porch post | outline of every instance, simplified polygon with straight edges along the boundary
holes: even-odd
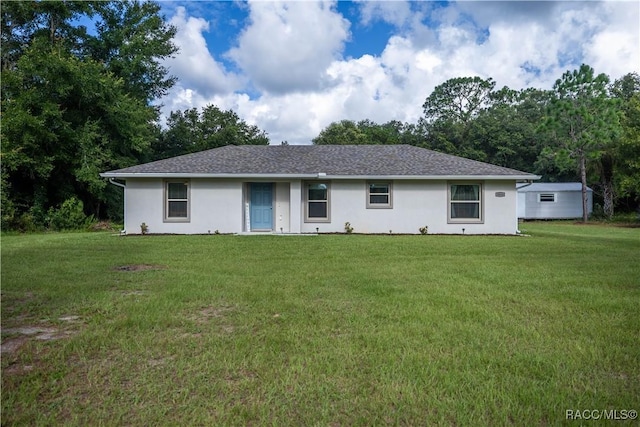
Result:
[[[302,196],[302,184],[300,180],[290,182],[290,233],[301,233],[301,223],[303,215]]]

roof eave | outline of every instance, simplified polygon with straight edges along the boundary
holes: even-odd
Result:
[[[527,181],[537,180],[541,178],[540,176],[527,174],[519,175],[331,175],[322,173],[308,174],[234,174],[224,173],[225,174],[214,173],[131,173],[105,172],[99,175],[104,178],[118,178],[122,179],[133,178],[213,178],[229,179],[231,178],[242,179],[324,179],[328,180],[332,179],[349,180],[463,180],[504,180]]]
[[[266,179],[302,178],[306,179],[317,178],[319,174],[242,174],[220,173],[151,173],[147,172],[143,173],[135,173],[127,172],[123,173],[115,172],[106,172],[100,174],[101,177],[106,178],[118,178],[122,179],[133,178],[223,178],[227,179],[232,178]]]

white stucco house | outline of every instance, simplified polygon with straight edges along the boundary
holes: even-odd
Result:
[[[540,179],[536,175],[407,145],[281,145],[277,146],[227,146],[103,173],[111,182],[124,187],[125,233],[141,234],[141,224],[145,222],[149,233],[201,234],[214,233],[332,233],[345,231],[345,223],[349,222],[355,233],[420,233],[420,228],[427,227],[430,234],[516,234],[518,225],[516,210],[516,183]]]
[[[522,184],[518,185],[517,210],[519,218],[526,219],[567,219],[582,218],[582,185],[579,181],[569,183],[544,183]],[[593,190],[587,186],[587,204],[588,214],[591,214],[593,210]]]

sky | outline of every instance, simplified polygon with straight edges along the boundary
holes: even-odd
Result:
[[[435,87],[452,78],[477,76],[494,80],[497,87],[550,89],[565,71],[577,69],[583,62],[614,80],[630,72],[640,72],[640,1],[464,1],[460,2],[360,1],[348,2],[299,0],[290,2],[266,1],[169,1],[160,3],[165,19],[178,29],[174,42],[181,50],[164,64],[179,81],[161,101],[164,118],[172,111],[215,105],[222,109],[235,111],[243,120],[267,132],[271,143],[307,144],[331,123],[345,119],[357,121],[367,119],[381,124],[393,120],[414,123],[423,115],[422,105]]]

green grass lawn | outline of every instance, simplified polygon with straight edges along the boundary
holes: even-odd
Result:
[[[313,237],[277,236],[161,236],[120,237],[102,233],[46,234],[2,237],[2,425],[397,425],[579,425],[566,419],[566,410],[640,410],[640,229],[559,223],[524,223],[521,228],[532,237],[469,236],[398,236],[324,235]]]

